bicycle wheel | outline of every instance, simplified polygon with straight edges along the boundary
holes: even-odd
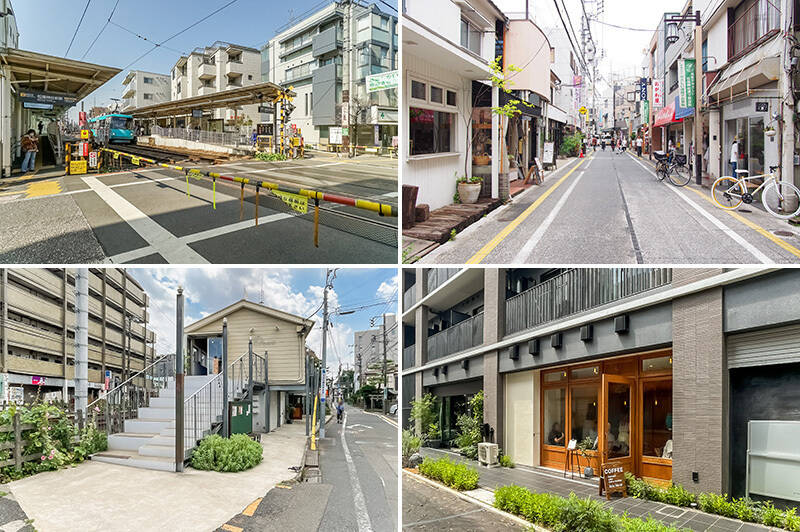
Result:
[[[800,190],[792,184],[787,182],[776,182],[774,181],[763,189],[761,200],[764,206],[772,215],[782,219],[787,219],[800,214]]]
[[[656,176],[659,181],[663,181],[666,176],[667,172],[667,167],[665,163],[659,162],[656,167]]]
[[[687,185],[691,180],[691,173],[688,167],[684,165],[677,165],[672,168],[668,174],[668,178],[673,185],[679,187]]]
[[[735,178],[728,176],[723,176],[716,180],[712,187],[712,199],[716,205],[720,208],[728,210],[735,210],[743,201],[742,197],[746,190],[744,184]]]

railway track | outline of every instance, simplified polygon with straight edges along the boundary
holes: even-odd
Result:
[[[152,159],[158,162],[173,163],[184,161],[205,161],[213,163],[227,161],[228,157],[223,154],[216,155],[180,152],[171,150],[165,148],[131,144],[125,146],[119,150],[123,151],[144,157]]]

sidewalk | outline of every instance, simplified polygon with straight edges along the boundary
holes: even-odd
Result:
[[[499,487],[513,484],[524,487],[535,492],[548,492],[567,498],[572,492],[582,498],[589,497],[603,502],[617,514],[627,513],[631,517],[651,517],[676,528],[712,532],[760,532],[773,531],[778,532],[783,529],[766,527],[761,525],[725,518],[691,509],[634,498],[622,498],[606,501],[605,496],[599,496],[597,483],[583,480],[565,478],[557,472],[552,473],[520,466],[512,469],[499,467],[491,469],[480,466],[477,461],[470,460],[450,452],[436,449],[422,448],[422,455],[435,458],[459,456],[455,460],[467,464],[477,469],[480,475],[478,489],[465,493],[478,500],[493,504],[493,496],[488,498],[485,490],[492,491]]]
[[[296,473],[288,468],[301,464],[306,439],[304,423],[286,424],[261,438],[264,451],[262,463],[249,470],[237,473],[223,473],[195,470],[188,466],[184,473],[163,472],[89,461],[72,468],[38,474],[7,485],[35,527],[45,532],[73,531],[79,522],[81,531],[148,531],[152,530],[197,531],[214,530],[277,484],[294,478]]]

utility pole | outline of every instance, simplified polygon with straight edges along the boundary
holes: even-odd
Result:
[[[386,315],[384,312],[383,317],[383,323],[382,327],[383,331],[383,365],[382,369],[383,375],[383,412],[385,415],[388,411],[387,404],[388,399],[387,380],[387,349],[386,326]]]
[[[328,318],[328,290],[331,285],[330,275],[332,270],[326,269],[326,280],[323,297],[323,320],[322,343],[322,357],[321,380],[321,393],[320,402],[321,406],[319,419],[320,423],[319,435],[320,439],[325,438],[325,426],[327,385],[326,374],[326,360],[327,340]]]
[[[702,185],[703,122],[702,113],[702,81],[703,77],[702,64],[703,60],[702,53],[703,32],[701,22],[700,11],[697,9],[696,14],[694,42],[695,68],[695,106],[694,129],[694,153],[695,181],[697,185]]]
[[[175,417],[176,421],[175,436],[175,468],[176,472],[182,472],[184,468],[184,380],[185,373],[183,353],[183,336],[184,302],[183,289],[179,285],[176,300],[176,328],[175,351],[176,362],[175,371]]]
[[[787,38],[784,45],[784,52],[781,56],[780,83],[779,93],[782,97],[779,109],[774,110],[779,113],[778,123],[781,134],[779,148],[780,159],[779,161],[780,181],[794,185],[795,128],[794,119],[794,111],[796,107],[791,78],[797,67],[794,62],[797,56],[791,52],[792,48]],[[782,5],[780,23],[783,30],[787,28],[792,31],[798,19],[798,13],[793,12],[794,1],[786,0]],[[796,205],[786,205],[785,209],[790,210],[796,209]],[[786,197],[790,198],[794,195],[790,194]]]
[[[228,401],[228,327],[227,318],[223,318],[222,345],[222,371],[223,375],[222,379],[223,383],[222,412],[223,421],[222,430],[222,436],[226,438],[229,437]]]
[[[86,413],[88,394],[88,314],[89,307],[88,292],[89,285],[88,268],[78,268],[75,277],[75,374],[75,411],[77,420],[82,420]]]

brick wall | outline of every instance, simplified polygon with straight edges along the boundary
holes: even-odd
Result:
[[[722,316],[723,291],[721,287],[673,300],[673,481],[693,491],[725,492],[727,485],[727,376]],[[722,270],[675,269],[673,273],[673,285],[679,286],[721,273]],[[696,483],[692,479],[693,471],[700,476]]]

